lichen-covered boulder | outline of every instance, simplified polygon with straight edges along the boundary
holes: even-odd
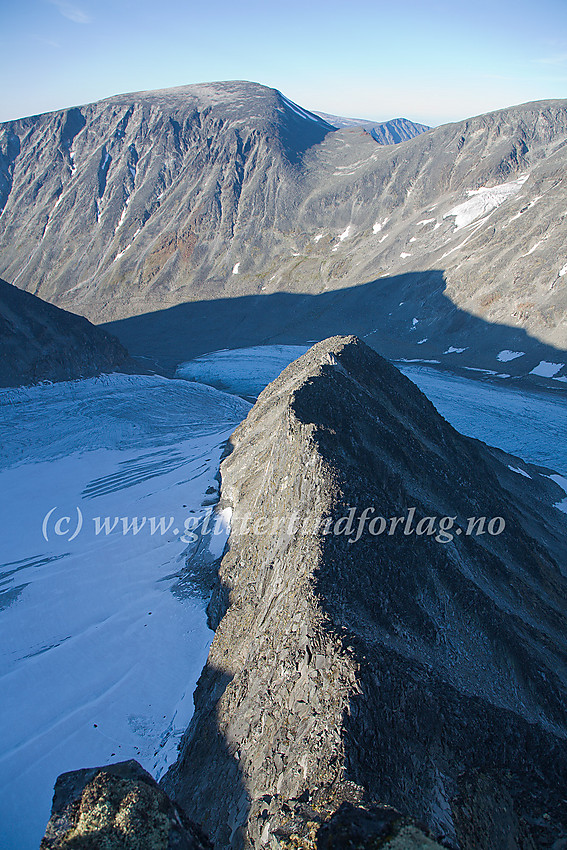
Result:
[[[108,766],[74,771],[60,775],[56,783],[51,817],[39,850],[212,850],[212,846],[196,825],[168,797],[151,776],[134,759]]]

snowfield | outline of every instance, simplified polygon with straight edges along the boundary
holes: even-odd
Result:
[[[519,192],[530,175],[523,175],[517,179],[494,187],[482,187],[478,189],[468,191],[469,198],[443,215],[444,218],[455,216],[455,231],[466,227],[481,217],[489,214],[507,200]]]
[[[3,542],[0,560],[0,717],[0,818],[3,850],[31,850],[37,848],[49,816],[54,781],[60,772],[134,757],[157,778],[176,759],[177,744],[193,712],[192,693],[208,652],[212,633],[207,629],[205,610],[207,589],[187,580],[186,554],[194,554],[191,563],[207,558],[183,538],[186,519],[205,516],[218,497],[217,471],[224,442],[250,408],[246,402],[205,386],[153,377],[116,376],[0,392],[1,459],[0,508],[3,524]],[[219,522],[219,534],[204,538],[200,548],[210,549],[209,561],[222,555],[229,516]]]
[[[277,345],[270,345],[230,350],[212,352],[182,364],[177,368],[176,376],[185,380],[203,382],[239,395],[254,398],[273,380],[277,377],[284,368],[307,351],[309,346]]]

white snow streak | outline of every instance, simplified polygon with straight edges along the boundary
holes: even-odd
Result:
[[[545,476],[553,480],[557,484],[563,489],[567,496],[567,479],[563,476],[557,474],[553,474],[549,476]],[[566,498],[561,501],[554,504],[554,507],[567,514],[567,498]]]
[[[529,479],[532,479],[532,476],[530,475],[524,470],[518,467],[514,467],[508,464],[508,468],[512,471]]]

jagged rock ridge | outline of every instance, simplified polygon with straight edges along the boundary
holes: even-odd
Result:
[[[567,654],[565,520],[550,504],[561,496],[557,487],[535,472],[529,486],[508,468],[510,458],[454,431],[414,385],[355,337],[319,342],[268,386],[231,440],[232,451],[222,464],[221,507],[232,507],[232,532],[209,611],[216,634],[195,695],[195,714],[182,745],[180,759],[165,778],[164,787],[199,821],[218,847],[264,847],[306,824],[310,809],[332,812],[343,803],[387,804],[423,822],[447,846],[469,850],[557,848],[567,834],[564,802],[567,781],[566,700]],[[376,517],[406,519],[393,533],[371,534],[367,522],[359,540],[352,543],[363,509],[374,506]],[[418,520],[428,517],[452,517],[460,530],[447,543],[415,530]],[[499,534],[466,535],[468,517],[504,518],[506,529]],[[324,533],[325,521],[347,517],[356,508],[353,534]],[[415,509],[413,532],[406,524],[410,507]]]
[[[95,104],[6,123],[0,126],[0,274],[20,287],[98,322],[121,321],[114,329],[134,354],[163,354],[178,362],[212,349],[269,342],[301,342],[339,332],[355,332],[386,353],[499,370],[496,357],[500,349],[526,352],[540,341],[561,350],[511,362],[506,371],[527,373],[542,360],[564,362],[567,264],[565,241],[567,102],[546,101],[514,107],[434,129],[396,145],[379,145],[365,130],[349,127],[337,130],[275,90],[251,83],[233,81],[117,96]],[[216,321],[224,302],[230,301],[234,321]],[[366,287],[363,311],[352,303],[361,284]],[[131,316],[154,313],[151,324],[128,323]],[[270,301],[287,294],[287,301],[273,310]],[[192,309],[197,301],[204,307],[197,317]],[[335,326],[338,311],[348,325]]]
[[[35,383],[42,380],[60,381],[83,377],[89,377],[105,372],[119,370],[129,365],[128,353],[115,338],[101,329],[94,326],[84,318],[60,309],[28,293],[24,292],[0,279],[0,387]]]

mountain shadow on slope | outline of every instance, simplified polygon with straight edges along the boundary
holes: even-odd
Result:
[[[353,333],[390,359],[438,361],[439,365],[469,376],[476,374],[463,367],[517,376],[526,375],[543,360],[558,364],[567,364],[567,352],[533,338],[524,329],[491,323],[458,308],[447,295],[443,270],[433,270],[385,277],[356,286],[313,294],[299,293],[260,294],[231,298],[219,297],[196,301],[102,325],[115,335],[135,354],[152,358],[157,367],[172,373],[179,363],[215,350],[273,344],[303,344],[338,334]],[[500,362],[496,357],[504,350],[523,354],[510,362]],[[530,381],[545,383],[545,379],[530,375]],[[546,381],[559,391],[561,383]]]

